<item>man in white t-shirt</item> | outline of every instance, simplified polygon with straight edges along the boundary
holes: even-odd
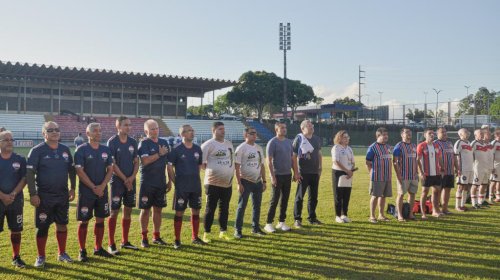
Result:
[[[235,238],[243,238],[242,234],[243,220],[248,199],[251,194],[253,205],[252,217],[252,233],[256,235],[266,235],[261,229],[259,221],[261,208],[262,194],[266,188],[264,160],[264,154],[262,149],[259,145],[255,143],[257,136],[256,128],[250,127],[246,127],[244,135],[246,140],[236,148],[235,157],[235,170],[238,186],[239,198],[235,226]]]
[[[232,180],[234,173],[234,159],[233,161],[234,152],[232,143],[224,138],[225,134],[224,124],[221,122],[214,122],[212,129],[213,138],[207,141],[201,145],[203,162],[202,167],[205,171],[204,181],[206,197],[207,199],[204,220],[204,227],[205,231],[203,241],[208,243],[211,242],[211,227],[213,223],[214,216],[218,203],[219,205],[219,217],[220,231],[219,238],[229,240],[232,238],[227,234],[227,227],[229,211],[229,205],[232,193]]]
[[[473,178],[473,164],[474,160],[472,148],[471,144],[468,139],[469,139],[470,133],[466,128],[461,128],[458,132],[460,139],[455,142],[454,147],[454,152],[456,157],[457,167],[457,185],[456,200],[455,209],[458,211],[463,212],[467,210],[465,205],[467,198],[467,194],[470,188]]]

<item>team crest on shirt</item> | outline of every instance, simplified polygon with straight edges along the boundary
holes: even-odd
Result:
[[[47,217],[48,217],[46,213],[40,213],[38,217],[40,222],[43,223],[45,223],[47,219]]]
[[[183,198],[179,198],[177,201],[178,205],[184,205],[185,201]]]
[[[67,160],[68,162],[69,154],[67,152],[63,152],[62,156],[66,162]]]
[[[20,163],[18,162],[14,162],[12,165],[12,166],[16,171],[19,170],[20,166]]]
[[[148,201],[149,200],[147,196],[143,196],[141,199],[141,202],[144,204],[146,204]]]
[[[250,154],[249,152],[248,158],[249,160],[252,159],[256,158],[256,154],[252,152]]]
[[[199,158],[200,156],[198,152],[195,152],[194,155],[195,159],[198,160],[199,160]]]
[[[133,154],[135,149],[134,148],[131,144],[128,149],[131,154]]]
[[[218,150],[215,154],[216,157],[222,157],[226,156],[226,150]]]
[[[119,204],[120,200],[120,197],[118,196],[114,196],[112,199],[113,204]]]
[[[89,210],[88,207],[82,207],[80,210],[81,213],[84,217],[88,215]]]
[[[104,151],[101,155],[101,156],[103,160],[107,160],[108,158],[108,154],[105,152]]]

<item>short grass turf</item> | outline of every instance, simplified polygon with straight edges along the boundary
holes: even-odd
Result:
[[[21,255],[28,265],[26,269],[15,269],[11,264],[11,249],[8,229],[0,234],[0,278],[5,279],[63,279],[68,278],[91,279],[252,279],[323,279],[327,278],[360,279],[500,279],[500,204],[487,209],[458,213],[438,219],[400,223],[393,218],[388,222],[373,224],[368,223],[368,189],[369,179],[364,163],[363,150],[357,150],[356,162],[360,169],[356,174],[351,198],[349,215],[354,222],[347,224],[334,224],[333,196],[331,185],[331,159],[328,148],[324,148],[324,172],[321,178],[317,212],[319,219],[325,223],[320,226],[306,226],[286,233],[279,232],[262,237],[251,236],[251,201],[247,208],[243,233],[246,238],[232,241],[216,240],[204,247],[190,245],[191,228],[188,215],[185,215],[182,234],[183,248],[175,252],[171,245],[164,247],[155,246],[137,251],[123,251],[120,256],[107,260],[90,255],[90,262],[66,264],[57,262],[57,246],[53,225],[50,231],[47,246],[47,264],[45,269],[39,270],[32,267],[36,257],[34,210],[25,191],[25,213]],[[70,209],[70,219],[67,251],[76,261],[78,252],[75,213],[76,203],[72,202]],[[164,209],[161,231],[163,239],[173,242],[173,211],[171,207],[172,191],[168,195],[169,206]],[[140,246],[139,211],[135,209],[129,238],[133,244]],[[232,235],[238,195],[234,185],[229,222],[229,230]],[[270,190],[264,192],[260,221],[264,225],[270,199]],[[293,224],[293,204],[296,187],[294,182],[287,212],[287,224]],[[91,254],[93,243],[93,227],[91,222],[87,242],[87,249]],[[116,240],[120,243],[121,225],[118,221]],[[453,190],[449,208],[454,208],[454,192]],[[218,233],[217,218],[211,232]],[[307,207],[304,206],[303,217],[307,217]],[[107,247],[107,227],[104,243]],[[394,204],[394,197],[387,201]],[[200,224],[200,235],[204,232]],[[23,155],[27,150],[19,150]]]

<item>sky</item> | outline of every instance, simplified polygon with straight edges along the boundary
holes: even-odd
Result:
[[[7,61],[82,67],[237,80],[242,73],[251,70],[263,70],[283,76],[283,53],[279,49],[279,22],[290,22],[292,27],[292,48],[287,54],[287,77],[311,85],[316,93],[328,102],[347,96],[358,99],[358,66],[366,71],[361,100],[367,105],[379,105],[381,96],[383,105],[424,103],[424,92],[428,92],[426,99],[436,101],[433,88],[443,91],[439,94],[439,101],[459,100],[466,95],[466,84],[472,93],[482,86],[500,91],[500,1],[473,0],[373,1],[299,1],[295,0],[215,1],[138,1],[120,0],[94,1],[10,1],[0,0],[1,13],[0,24],[0,60]],[[188,104],[199,105],[200,99],[189,98]],[[204,104],[212,103],[212,94],[206,94]],[[216,91],[216,96],[229,90]]]

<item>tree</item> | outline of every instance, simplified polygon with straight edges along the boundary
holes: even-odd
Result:
[[[249,71],[242,74],[239,79],[238,83],[232,90],[227,93],[228,102],[239,105],[250,106],[254,107],[257,111],[258,120],[262,120],[262,115],[264,108],[267,104],[274,104],[278,105],[281,100],[282,86],[281,79],[274,74],[263,71]]]
[[[213,107],[210,103],[210,105],[196,106],[191,106],[187,108],[187,113],[194,115],[207,116],[213,112]]]
[[[300,106],[304,106],[312,102],[317,102],[317,99],[311,86],[304,84],[297,80],[287,80],[288,91],[287,100],[287,104],[291,109],[291,119],[293,122],[296,109]]]
[[[492,119],[498,121],[500,118],[500,97],[497,92],[495,99],[495,100],[492,105],[491,103],[490,109],[490,113],[492,117]]]
[[[495,103],[497,94],[494,90],[490,92],[486,87],[481,87],[475,94],[471,94],[465,98],[461,100],[458,106],[459,110],[455,114],[456,118],[462,115],[474,115],[474,109],[477,115],[487,115],[489,107]]]
[[[363,103],[357,101],[351,98],[347,97],[343,98],[339,98],[333,101],[334,104],[339,104],[353,106],[363,106]],[[356,112],[355,111],[351,111],[349,112],[341,112],[340,114],[344,116],[344,119],[347,119],[347,117],[354,117],[356,116]]]
[[[429,115],[429,109],[426,115],[424,112],[424,110],[420,110],[417,108],[416,107],[414,111],[411,110],[413,109],[408,109],[408,113],[405,116],[410,120],[416,122],[420,122],[425,118],[430,118],[432,117],[430,113]]]

